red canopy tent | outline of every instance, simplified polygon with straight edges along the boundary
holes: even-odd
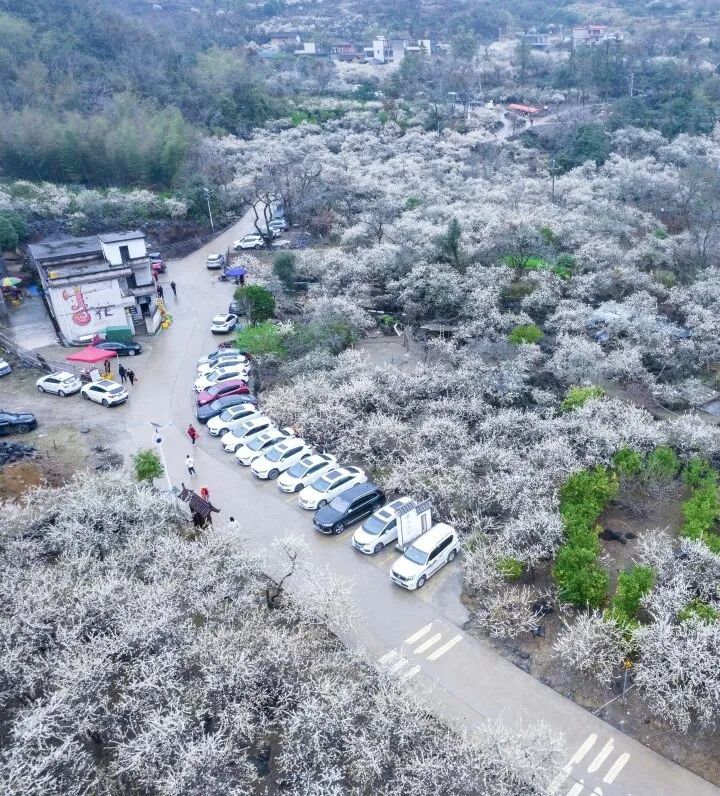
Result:
[[[116,352],[108,350],[104,350],[89,344],[88,346],[74,354],[65,357],[67,361],[89,364],[94,364],[111,358],[117,356]]]

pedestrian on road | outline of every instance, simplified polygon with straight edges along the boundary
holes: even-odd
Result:
[[[132,370],[128,370],[127,369],[126,374],[131,386],[134,386],[134,383],[136,379],[137,378]]]
[[[186,456],[186,465],[189,475],[193,476],[197,474],[194,466],[194,460],[188,453]]]
[[[105,359],[103,365],[103,367],[104,373],[108,374],[111,373],[111,364],[109,359]]]
[[[170,282],[170,286],[174,295],[175,298],[177,298],[176,282],[172,281]]]
[[[156,289],[157,296],[160,298],[163,298],[163,291],[164,293],[162,286],[159,284],[157,284]]]
[[[157,285],[159,278],[159,274],[157,271],[153,270],[152,274],[155,282]]]
[[[191,423],[187,429],[187,433],[190,439],[193,446],[195,446],[197,438],[199,437],[199,433]]]
[[[206,486],[202,486],[200,490],[200,497],[208,503],[210,499],[210,495],[209,490]]]
[[[125,368],[122,364],[120,364],[118,370],[119,375],[121,382],[121,383],[125,383],[127,375],[127,372]]]

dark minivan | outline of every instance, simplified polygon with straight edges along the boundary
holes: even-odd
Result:
[[[327,505],[315,511],[313,522],[315,529],[324,534],[341,534],[346,527],[362,520],[369,516],[385,502],[385,494],[380,488],[368,482],[350,488],[336,497]]]

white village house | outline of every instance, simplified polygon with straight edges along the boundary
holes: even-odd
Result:
[[[155,288],[144,233],[137,231],[106,233],[94,236],[47,239],[28,247],[31,260],[37,270],[50,312],[62,341],[67,344],[73,341],[88,340],[97,332],[111,326],[126,326],[135,331],[154,332],[160,324],[160,314],[155,301]]]

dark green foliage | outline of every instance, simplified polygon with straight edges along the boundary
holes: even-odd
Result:
[[[0,215],[0,252],[5,251],[13,250],[19,245],[19,238],[17,233],[9,221]]]
[[[294,284],[296,276],[296,256],[291,252],[281,252],[275,256],[273,264],[273,271],[283,284],[286,290],[291,290]]]
[[[587,401],[591,399],[604,397],[606,393],[602,388],[592,385],[587,386],[574,386],[570,388],[565,398],[561,404],[561,411],[566,412],[576,409],[584,405]]]
[[[705,459],[694,457],[687,464],[682,474],[682,479],[684,483],[691,487],[697,487],[702,485],[710,480],[713,480],[716,476],[710,463]]]
[[[622,448],[614,456],[613,463],[615,470],[619,476],[630,479],[638,477],[643,472],[645,462],[644,457],[637,451],[627,448]]]
[[[20,241],[27,239],[28,235],[27,227],[25,221],[22,216],[15,212],[11,211],[0,211],[0,218],[2,218],[9,222],[17,235]]]
[[[283,334],[279,326],[269,322],[265,322],[246,327],[236,334],[235,345],[239,350],[247,352],[256,356],[265,356],[272,355],[283,358],[286,352],[283,342]]]
[[[610,139],[604,128],[600,124],[590,123],[582,123],[570,127],[564,131],[552,136],[542,136],[531,130],[523,133],[522,138],[529,146],[538,147],[549,154],[553,158],[555,170],[561,173],[581,165],[588,160],[600,165],[606,160],[610,152]]]
[[[458,219],[454,217],[448,224],[447,232],[435,239],[438,251],[438,259],[442,262],[446,262],[450,264],[458,270],[463,271],[461,260],[462,256],[461,240],[462,232]]]
[[[651,568],[644,566],[633,566],[630,570],[619,574],[617,590],[610,608],[610,616],[622,625],[630,625],[635,621],[641,598],[651,590],[655,583],[655,573]]]
[[[571,544],[566,544],[559,550],[553,570],[553,574],[561,597],[565,601],[580,606],[599,607],[605,602],[609,583],[609,574],[597,563],[597,552],[593,549]]]
[[[324,349],[335,354],[339,353],[355,342],[357,338],[357,333],[348,323],[338,320],[323,322],[317,322],[306,324],[297,324],[283,337],[283,343],[289,358],[296,359],[316,349]]]
[[[682,622],[693,619],[709,624],[717,620],[720,616],[719,610],[695,597],[678,613],[678,621]]]
[[[543,339],[544,335],[540,327],[535,324],[523,324],[515,327],[508,336],[508,341],[514,345],[538,343]]]
[[[683,473],[683,480],[692,490],[688,499],[683,502],[682,509],[684,523],[681,529],[681,535],[687,538],[704,542],[713,552],[720,553],[720,534],[718,534],[718,521],[720,521],[720,496],[718,486],[719,476],[707,460],[695,458],[688,463]]]
[[[275,300],[271,292],[267,289],[259,285],[251,284],[236,289],[234,293],[234,298],[243,303],[252,324],[261,323],[273,317],[275,310]]]
[[[520,579],[523,573],[524,567],[522,562],[512,558],[503,558],[498,563],[498,568],[502,576],[506,579],[511,581]]]
[[[135,474],[138,481],[146,481],[151,482],[155,479],[163,476],[165,471],[160,457],[153,449],[145,449],[137,452],[132,457]]]

